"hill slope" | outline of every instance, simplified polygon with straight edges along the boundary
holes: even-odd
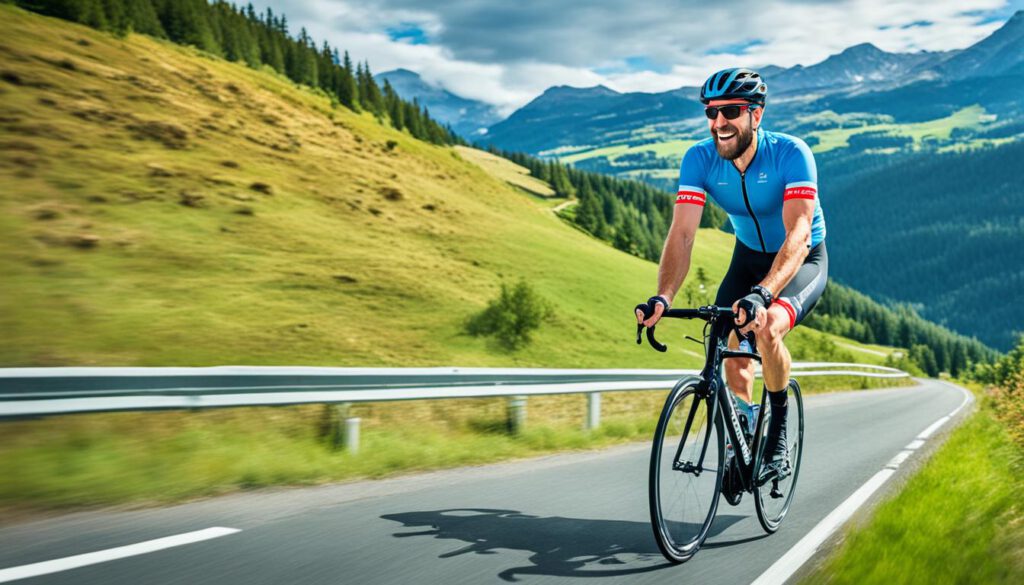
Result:
[[[446,365],[518,365],[600,367],[673,367],[697,365],[697,352],[681,353],[678,341],[668,357],[632,345],[632,305],[651,294],[657,266],[618,251],[564,224],[546,207],[445,147],[428,145],[345,108],[333,108],[327,98],[267,71],[256,71],[165,42],[133,34],[122,40],[87,28],[0,6],[0,126],[4,135],[0,158],[0,267],[6,276],[0,311],[1,365],[207,365],[211,364]],[[463,323],[495,296],[500,283],[524,277],[556,308],[532,346],[516,354],[503,353],[484,340],[463,334]],[[698,239],[698,264],[717,282],[730,253],[732,236],[707,229]],[[796,357],[844,358],[825,335],[804,328],[793,337]],[[697,325],[671,325],[673,331],[695,333]],[[862,352],[857,358],[882,359]]]

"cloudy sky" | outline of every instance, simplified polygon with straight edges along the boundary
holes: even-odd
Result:
[[[729,66],[810,65],[855,44],[870,42],[887,51],[902,52],[949,50],[966,47],[991,33],[1024,6],[1024,0],[912,0],[721,0],[714,3],[696,0],[668,0],[629,2],[622,0],[436,0],[432,2],[405,0],[261,0],[252,2],[260,10],[268,7],[287,16],[292,33],[304,26],[315,39],[349,51],[354,60],[367,60],[375,73],[403,67],[420,73],[426,80],[462,96],[489,102],[507,114],[553,85],[593,86],[600,83],[619,91],[663,91],[702,82],[712,71]]]

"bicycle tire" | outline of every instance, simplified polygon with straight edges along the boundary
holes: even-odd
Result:
[[[783,480],[779,482],[779,489],[784,495],[780,498],[772,498],[771,493],[774,486],[772,481],[763,482],[759,479],[755,484],[754,496],[756,513],[762,528],[769,534],[776,532],[790,509],[794,497],[803,454],[804,412],[801,392],[799,385],[795,380],[791,380],[788,399],[789,403],[786,428],[788,449],[790,453],[791,473]],[[757,455],[758,463],[755,467],[755,472],[759,477],[762,472],[763,447],[770,416],[770,407],[766,403],[766,397],[762,397],[761,413],[765,416]]]
[[[652,447],[649,480],[649,501],[652,526],[658,546],[665,558],[674,563],[683,563],[694,556],[706,538],[717,511],[724,472],[725,446],[721,413],[716,409],[715,421],[710,421],[714,396],[703,398],[697,397],[696,388],[701,379],[690,377],[679,381],[667,398],[658,422]],[[681,471],[674,466],[679,445],[683,446],[681,460],[693,462],[698,459],[708,433],[703,469],[700,473]],[[689,434],[686,434],[686,420],[692,416]]]

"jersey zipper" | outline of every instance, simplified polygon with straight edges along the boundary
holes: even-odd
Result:
[[[741,178],[741,186],[744,200],[747,210],[755,225],[759,240],[762,252],[767,253],[767,252],[760,225],[755,215],[750,202],[745,184],[745,172],[740,172]]]

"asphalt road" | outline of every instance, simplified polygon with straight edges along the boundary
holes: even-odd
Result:
[[[949,384],[926,380],[917,387],[811,396],[806,399],[805,457],[793,508],[779,532],[767,537],[756,520],[749,494],[737,508],[723,502],[707,543],[692,561],[680,566],[665,564],[654,542],[648,518],[647,497],[648,446],[634,445],[598,452],[552,456],[525,461],[341,485],[245,493],[160,509],[86,512],[0,526],[0,570],[79,555],[214,527],[239,528],[237,533],[17,581],[21,583],[207,583],[216,585],[253,584],[553,583],[600,577],[607,583],[750,583],[922,432],[962,403],[963,393]]]

